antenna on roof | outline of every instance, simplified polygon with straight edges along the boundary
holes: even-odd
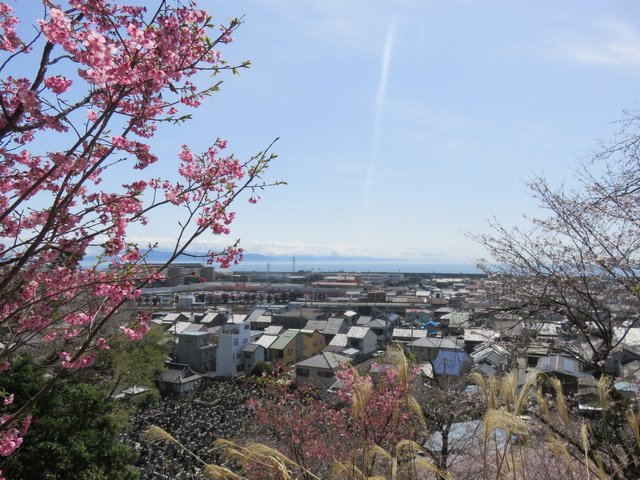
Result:
[[[292,272],[295,272],[296,270],[296,258],[294,255],[292,258]]]

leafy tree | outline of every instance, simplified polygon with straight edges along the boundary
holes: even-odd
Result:
[[[136,457],[134,452],[120,442],[119,438],[124,426],[116,411],[114,402],[108,399],[106,394],[86,384],[80,384],[64,381],[51,388],[33,410],[33,418],[29,431],[19,449],[2,463],[2,471],[11,478],[30,479],[50,478],[55,479],[77,478],[82,479],[136,479],[136,472],[132,465]],[[30,356],[15,362],[12,368],[0,376],[0,388],[14,391],[16,401],[21,402],[41,389],[46,380],[42,366],[37,365]]]
[[[108,347],[109,323],[126,304],[140,295],[140,288],[162,278],[161,272],[201,235],[228,235],[235,215],[230,206],[243,191],[266,187],[261,177],[273,156],[267,150],[243,161],[225,153],[227,140],[212,140],[212,145],[199,155],[186,145],[176,147],[177,178],[148,178],[143,170],[160,160],[149,142],[157,130],[190,120],[188,109],[200,107],[204,99],[218,90],[219,82],[201,84],[202,80],[249,66],[247,61],[234,66],[225,62],[219,49],[230,41],[240,22],[232,19],[227,25],[213,25],[211,17],[192,2],[169,0],[157,1],[147,10],[148,2],[119,4],[110,0],[42,1],[42,19],[17,18],[8,3],[0,3],[0,270],[0,365],[7,370],[15,353],[32,341],[57,342],[57,363],[43,387],[0,423],[0,455],[8,455],[20,443],[21,433],[15,426],[64,375],[65,370],[91,366],[98,350]],[[166,224],[167,215],[177,217],[172,254],[161,268],[151,268],[144,259],[155,246],[142,248],[126,239],[130,225],[146,225],[155,218]],[[141,313],[118,324],[121,334],[138,341],[149,328],[149,316]],[[241,250],[235,242],[222,251],[206,253],[207,260],[226,266],[238,260]],[[34,24],[32,38],[20,38],[15,27],[21,21]]]
[[[252,368],[250,374],[255,377],[261,377],[264,375],[272,374],[273,368],[269,363],[262,361],[257,361]]]
[[[75,377],[100,389],[110,398],[121,391],[134,385],[150,388],[150,400],[157,398],[156,377],[164,368],[164,363],[172,348],[171,342],[162,342],[165,338],[161,326],[153,325],[148,333],[139,342],[131,342],[123,338],[118,338],[111,341],[109,349],[100,351],[96,358],[93,368],[89,369],[76,371]]]
[[[116,414],[114,402],[109,400],[105,394],[86,384],[68,385],[63,384],[52,389],[35,411],[36,416],[20,449],[5,461],[3,469],[11,478],[34,479],[48,478],[57,479],[73,478],[98,480],[103,479],[137,479],[136,470],[131,466],[136,457],[134,452],[118,441],[122,426]]]

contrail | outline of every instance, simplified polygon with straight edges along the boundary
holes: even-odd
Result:
[[[363,191],[363,205],[365,212],[367,209],[373,184],[373,178],[379,154],[379,148],[381,133],[387,84],[393,47],[395,26],[393,22],[388,29],[382,54],[381,70],[375,104],[373,132],[372,149],[370,157],[366,167]]]

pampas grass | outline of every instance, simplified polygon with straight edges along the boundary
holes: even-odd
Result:
[[[556,404],[556,408],[563,423],[566,429],[569,424],[569,420],[568,409],[566,403],[562,385],[560,380],[554,377],[550,377],[549,380],[556,394],[555,398]]]
[[[212,464],[206,464],[201,470],[206,479],[213,480],[247,480],[246,477],[239,475],[224,467]]]
[[[588,436],[588,427],[586,423],[582,422],[580,431],[582,444],[584,452],[585,458],[585,463],[584,463],[586,471],[586,476],[587,480],[591,479],[590,478],[590,469],[589,454],[590,444]]]
[[[609,403],[609,397],[611,389],[612,382],[611,378],[607,375],[603,375],[598,379],[597,389],[600,403],[602,410],[607,410]]]
[[[145,430],[142,435],[143,440],[150,442],[159,441],[163,441],[171,443],[180,445],[180,443],[172,436],[167,432],[160,427],[153,425]]]
[[[526,378],[519,388],[517,373],[512,372],[501,377],[483,377],[477,373],[470,374],[468,378],[478,386],[486,402],[483,418],[481,446],[484,479],[536,479],[538,474],[527,466],[528,460],[536,457],[535,448],[545,458],[552,474],[565,475],[567,480],[579,478],[604,480],[617,473],[610,464],[605,465],[592,448],[590,427],[583,420],[577,438],[577,423],[570,424],[569,410],[560,379],[545,376],[544,381],[550,385],[555,393],[553,402],[548,402],[540,385],[541,373],[535,369]],[[402,439],[394,447],[371,444],[371,439],[362,438],[359,445],[352,445],[347,460],[324,466],[329,472],[322,476],[330,480],[392,480],[425,478],[434,476],[441,480],[453,480],[453,474],[430,461],[434,454],[412,439]],[[253,443],[243,446],[228,440],[216,440],[214,447],[219,448],[223,456],[242,468],[239,474],[221,466],[205,463],[170,434],[159,427],[153,426],[144,431],[143,438],[148,441],[165,441],[179,446],[202,463],[202,475],[211,480],[248,480],[254,478],[267,478],[275,480],[321,480],[318,476],[271,447],[260,443]],[[406,401],[403,405],[404,412],[394,411],[393,415],[410,412],[424,429],[426,425],[423,408],[410,393],[411,366],[400,348],[390,348],[386,358],[395,372],[397,381],[405,387]],[[376,413],[367,410],[374,387],[370,381],[363,381],[354,386],[352,400],[352,421],[359,422]],[[550,425],[546,438],[534,445],[527,445],[531,431],[538,431],[527,423],[527,417],[523,417],[529,401],[538,403],[534,414]],[[603,411],[613,407],[610,399],[612,385],[610,377],[602,376],[598,383],[598,396]],[[626,415],[630,433],[640,448],[640,415],[629,408]],[[504,443],[498,437],[498,431],[505,432]],[[551,405],[557,413],[557,418],[551,411]],[[577,464],[584,464],[584,471]]]
[[[549,435],[547,443],[549,447],[557,462],[561,461],[567,466],[571,480],[574,478],[573,471],[572,458],[565,444],[559,439],[554,435]]]

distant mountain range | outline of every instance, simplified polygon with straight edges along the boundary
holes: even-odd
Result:
[[[295,256],[296,262],[339,262],[343,261],[348,263],[359,262],[381,262],[410,263],[414,260],[406,259],[393,259],[368,256],[314,255],[267,255],[255,253],[245,253],[243,255],[243,261],[250,262],[291,262]],[[149,253],[147,260],[153,263],[157,263],[165,261],[169,259],[171,254],[169,251],[156,250]],[[195,262],[199,259],[188,255],[184,255],[175,261],[182,262]],[[424,263],[424,260],[415,260],[416,262]],[[200,253],[194,253],[194,255],[200,255]]]

